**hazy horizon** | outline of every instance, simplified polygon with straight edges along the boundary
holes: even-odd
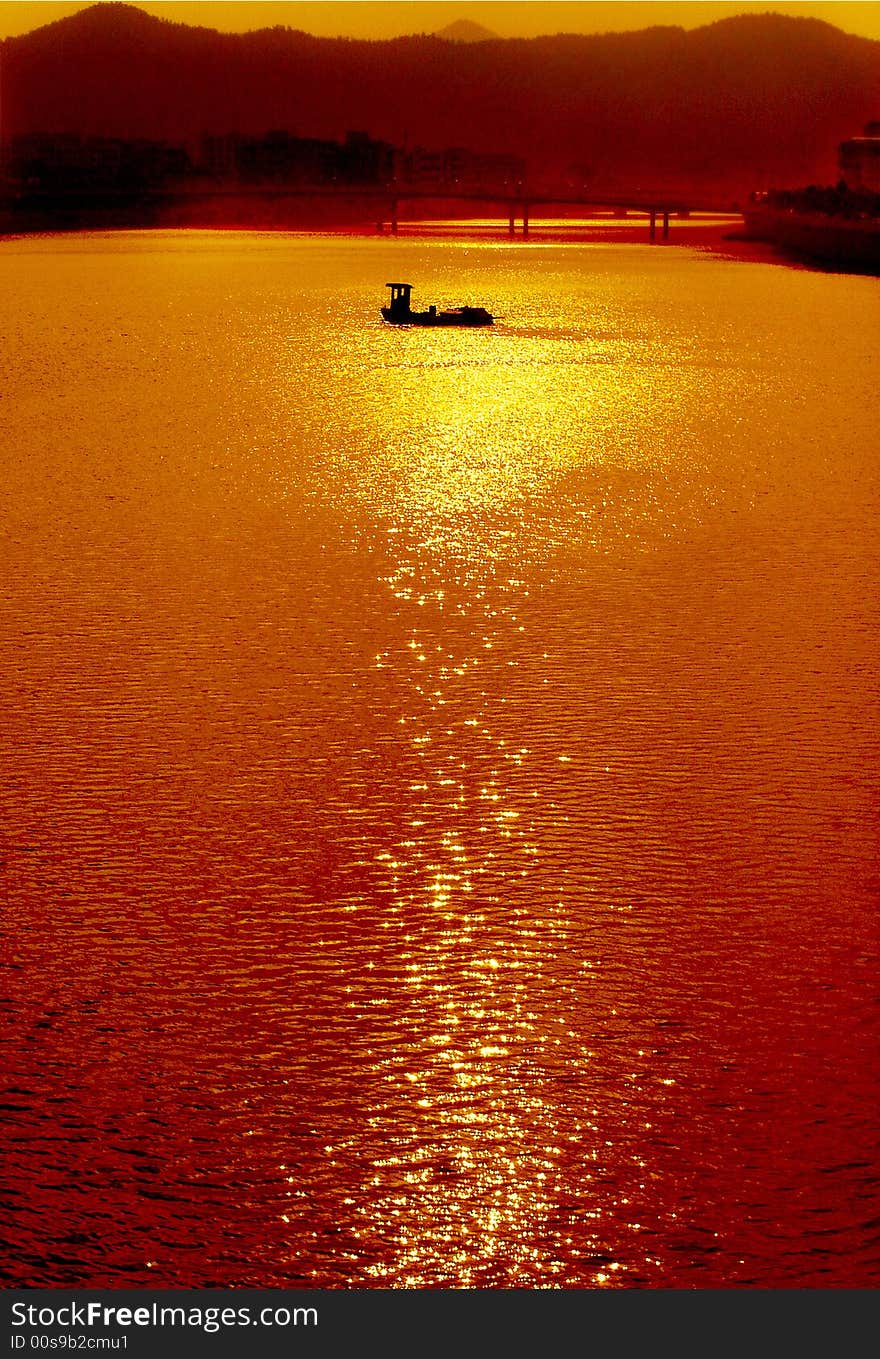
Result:
[[[229,32],[242,32],[279,25],[323,36],[379,40],[408,34],[437,31],[462,18],[480,24],[503,38],[530,37],[561,32],[587,33],[636,30],[662,24],[696,28],[736,14],[773,12],[794,17],[814,17],[861,36],[880,40],[880,5],[864,0],[818,0],[814,3],[730,3],[719,0],[536,0],[370,0],[162,0],[135,4],[136,8],[171,21]],[[20,35],[107,0],[0,0],[0,38]]]

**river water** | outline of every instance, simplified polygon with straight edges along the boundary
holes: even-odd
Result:
[[[880,1260],[877,1162],[878,639],[877,283],[673,246],[134,232],[7,240],[1,244],[3,519],[0,651],[6,1068],[4,1111],[7,1282],[54,1286],[831,1287],[877,1284]],[[500,316],[491,331],[393,330],[377,314],[387,280],[412,280],[415,305],[479,302]]]

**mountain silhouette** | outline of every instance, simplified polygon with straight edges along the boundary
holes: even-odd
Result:
[[[279,27],[236,35],[155,19],[131,5],[106,2],[3,43],[2,122],[5,138],[32,131],[198,142],[201,135],[286,129],[299,136],[341,140],[353,128],[393,143],[511,153],[525,157],[531,177],[563,175],[594,184],[724,186],[738,192],[751,187],[835,180],[837,144],[880,113],[880,43],[843,33],[825,22],[769,14],[737,16],[692,31],[660,26],[637,32],[458,42],[433,34],[378,41],[321,38]]]
[[[435,36],[449,41],[463,43],[483,42],[489,40],[498,40],[498,35],[481,25],[466,19],[455,21],[444,28],[436,32]]]

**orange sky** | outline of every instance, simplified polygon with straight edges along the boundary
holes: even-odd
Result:
[[[821,0],[790,3],[761,0],[756,3],[724,3],[713,0],[615,0],[460,0],[160,0],[139,0],[140,9],[181,22],[236,32],[280,24],[321,35],[378,38],[439,29],[455,19],[470,18],[502,36],[532,36],[543,33],[608,31],[643,28],[656,23],[695,27],[735,13],[773,11],[796,15],[810,15],[830,22],[849,32],[880,39],[880,0]],[[24,32],[87,7],[86,0],[0,0],[0,37]]]

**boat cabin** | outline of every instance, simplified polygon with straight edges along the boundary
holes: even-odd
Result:
[[[391,297],[388,310],[392,319],[403,318],[409,316],[411,312],[410,298],[412,289],[412,285],[408,283],[387,283],[386,285],[391,291]]]

